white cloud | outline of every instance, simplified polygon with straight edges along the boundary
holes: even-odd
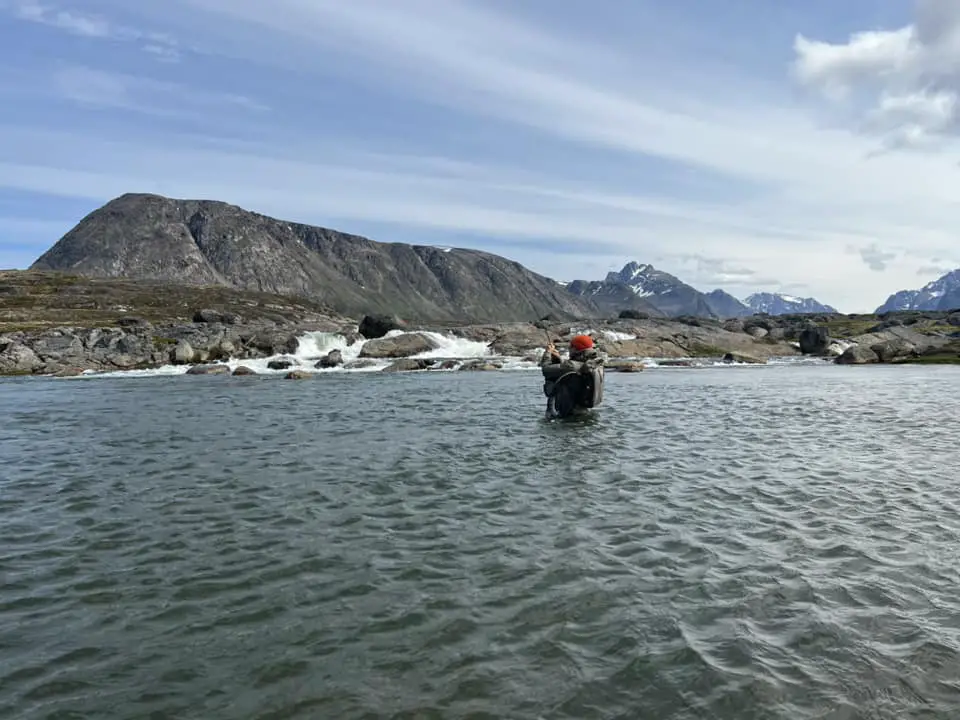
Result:
[[[867,104],[863,113],[864,129],[881,136],[889,147],[918,146],[930,143],[956,133],[960,124],[960,4],[954,0],[916,0],[916,21],[906,26],[892,30],[877,30],[854,33],[845,44],[812,40],[798,34],[795,42],[796,60],[794,68],[799,81],[824,92],[833,101],[853,100],[856,105]]]
[[[263,72],[295,71],[297,103],[276,111],[257,133],[258,143],[237,141],[225,130],[220,141],[172,136],[162,141],[143,137],[136,126],[77,137],[3,128],[9,147],[0,153],[0,186],[102,201],[126,191],[151,191],[182,197],[218,198],[290,219],[352,228],[352,223],[389,223],[418,232],[440,230],[525,240],[517,251],[502,251],[541,272],[569,280],[599,267],[618,270],[628,258],[651,262],[693,284],[721,284],[735,294],[802,286],[819,299],[848,311],[874,308],[893,290],[914,285],[921,259],[949,254],[960,215],[954,201],[960,155],[954,146],[935,154],[895,153],[872,155],[877,143],[859,132],[864,127],[888,136],[909,126],[945,133],[955,112],[949,83],[920,84],[915,67],[948,68],[942,56],[950,41],[925,37],[920,21],[909,29],[863,34],[840,46],[800,39],[798,78],[849,99],[871,91],[874,102],[853,129],[822,128],[798,109],[774,104],[747,78],[718,92],[710,66],[698,67],[702,79],[683,88],[669,81],[673,58],[644,57],[644,46],[596,48],[577,37],[562,37],[544,24],[534,27],[476,2],[293,0],[170,0],[162,6],[121,6],[204,52],[251,61]],[[510,163],[471,158],[399,156],[371,137],[367,147],[334,137],[302,130],[294,119],[338,110],[320,103],[329,74],[389,93],[370,112],[390,114],[390,102],[424,101],[468,115],[472,122],[497,121],[497,146],[518,128],[537,140],[520,144]],[[60,89],[79,101],[124,109],[171,110],[178,92],[193,99],[178,107],[202,115],[217,108],[185,73],[175,85],[75,67],[60,78]],[[706,200],[685,194],[683,184],[661,192],[639,192],[634,179],[650,180],[650,157],[681,164],[693,179],[705,174],[740,192],[735,200]],[[589,182],[576,162],[551,170],[537,139],[598,168]],[[582,255],[555,255],[552,243],[584,243]],[[859,249],[867,247],[885,268],[870,269]],[[400,127],[389,145],[404,144]]]

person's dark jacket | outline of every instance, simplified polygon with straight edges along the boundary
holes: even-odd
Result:
[[[591,369],[603,364],[603,359],[594,347],[583,351],[575,351],[570,353],[568,358],[563,359],[558,351],[545,350],[539,363],[545,378],[554,379],[569,371],[580,372]]]

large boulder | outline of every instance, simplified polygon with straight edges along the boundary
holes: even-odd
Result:
[[[269,356],[286,353],[295,354],[299,346],[299,336],[295,331],[288,329],[279,329],[267,328],[259,331],[249,338],[249,346],[264,353]]]
[[[179,340],[171,352],[171,361],[175,364],[188,364],[194,362],[196,353],[191,344],[185,340]]]
[[[327,355],[322,358],[315,364],[315,368],[320,369],[327,369],[336,367],[344,363],[341,351],[338,348],[330,351]]]
[[[74,360],[81,360],[85,354],[82,340],[71,332],[66,330],[51,330],[43,333],[32,342],[32,351],[43,360],[65,361]]]
[[[507,356],[521,356],[532,350],[544,348],[550,339],[549,332],[533,325],[522,324],[501,327],[492,341],[488,344],[488,348],[496,354]]]
[[[831,343],[831,339],[827,328],[823,326],[817,326],[815,327],[808,327],[801,331],[798,339],[801,352],[808,355],[825,355]]]
[[[404,333],[404,334],[387,337],[383,337],[367,341],[361,349],[359,356],[365,358],[397,358],[408,357],[433,350],[439,347],[433,339],[423,333]]]
[[[880,358],[876,352],[870,347],[861,345],[851,345],[834,361],[839,364],[865,364],[880,363]]]
[[[362,319],[358,327],[358,333],[367,339],[377,339],[382,337],[394,330],[400,330],[404,329],[405,325],[399,318],[382,315],[365,315]]]
[[[878,357],[881,363],[889,363],[908,358],[915,357],[919,354],[917,348],[914,344],[903,338],[895,338],[872,345],[870,348]]]
[[[0,374],[22,374],[31,373],[40,368],[43,363],[31,348],[18,342],[8,342],[0,351]]]
[[[731,318],[724,321],[721,326],[725,330],[729,332],[738,333],[744,332],[745,324],[743,320],[738,318]]]
[[[279,358],[269,361],[267,364],[267,368],[271,370],[285,370],[291,368],[296,364],[296,360],[293,358]]]

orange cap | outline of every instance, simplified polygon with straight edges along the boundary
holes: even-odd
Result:
[[[594,345],[592,338],[587,335],[577,335],[570,340],[570,349],[577,351],[583,351],[593,347]]]

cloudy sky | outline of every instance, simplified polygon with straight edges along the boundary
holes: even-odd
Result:
[[[704,290],[721,287],[741,297],[758,289],[811,295],[846,312],[871,311],[896,289],[917,287],[960,264],[955,233],[960,226],[960,3],[955,0],[603,0],[76,0],[0,0],[0,267],[25,267],[86,214],[116,195],[131,191],[223,200],[286,219],[325,225],[383,240],[473,247],[498,252],[557,279],[598,278],[632,260],[651,263]]]

